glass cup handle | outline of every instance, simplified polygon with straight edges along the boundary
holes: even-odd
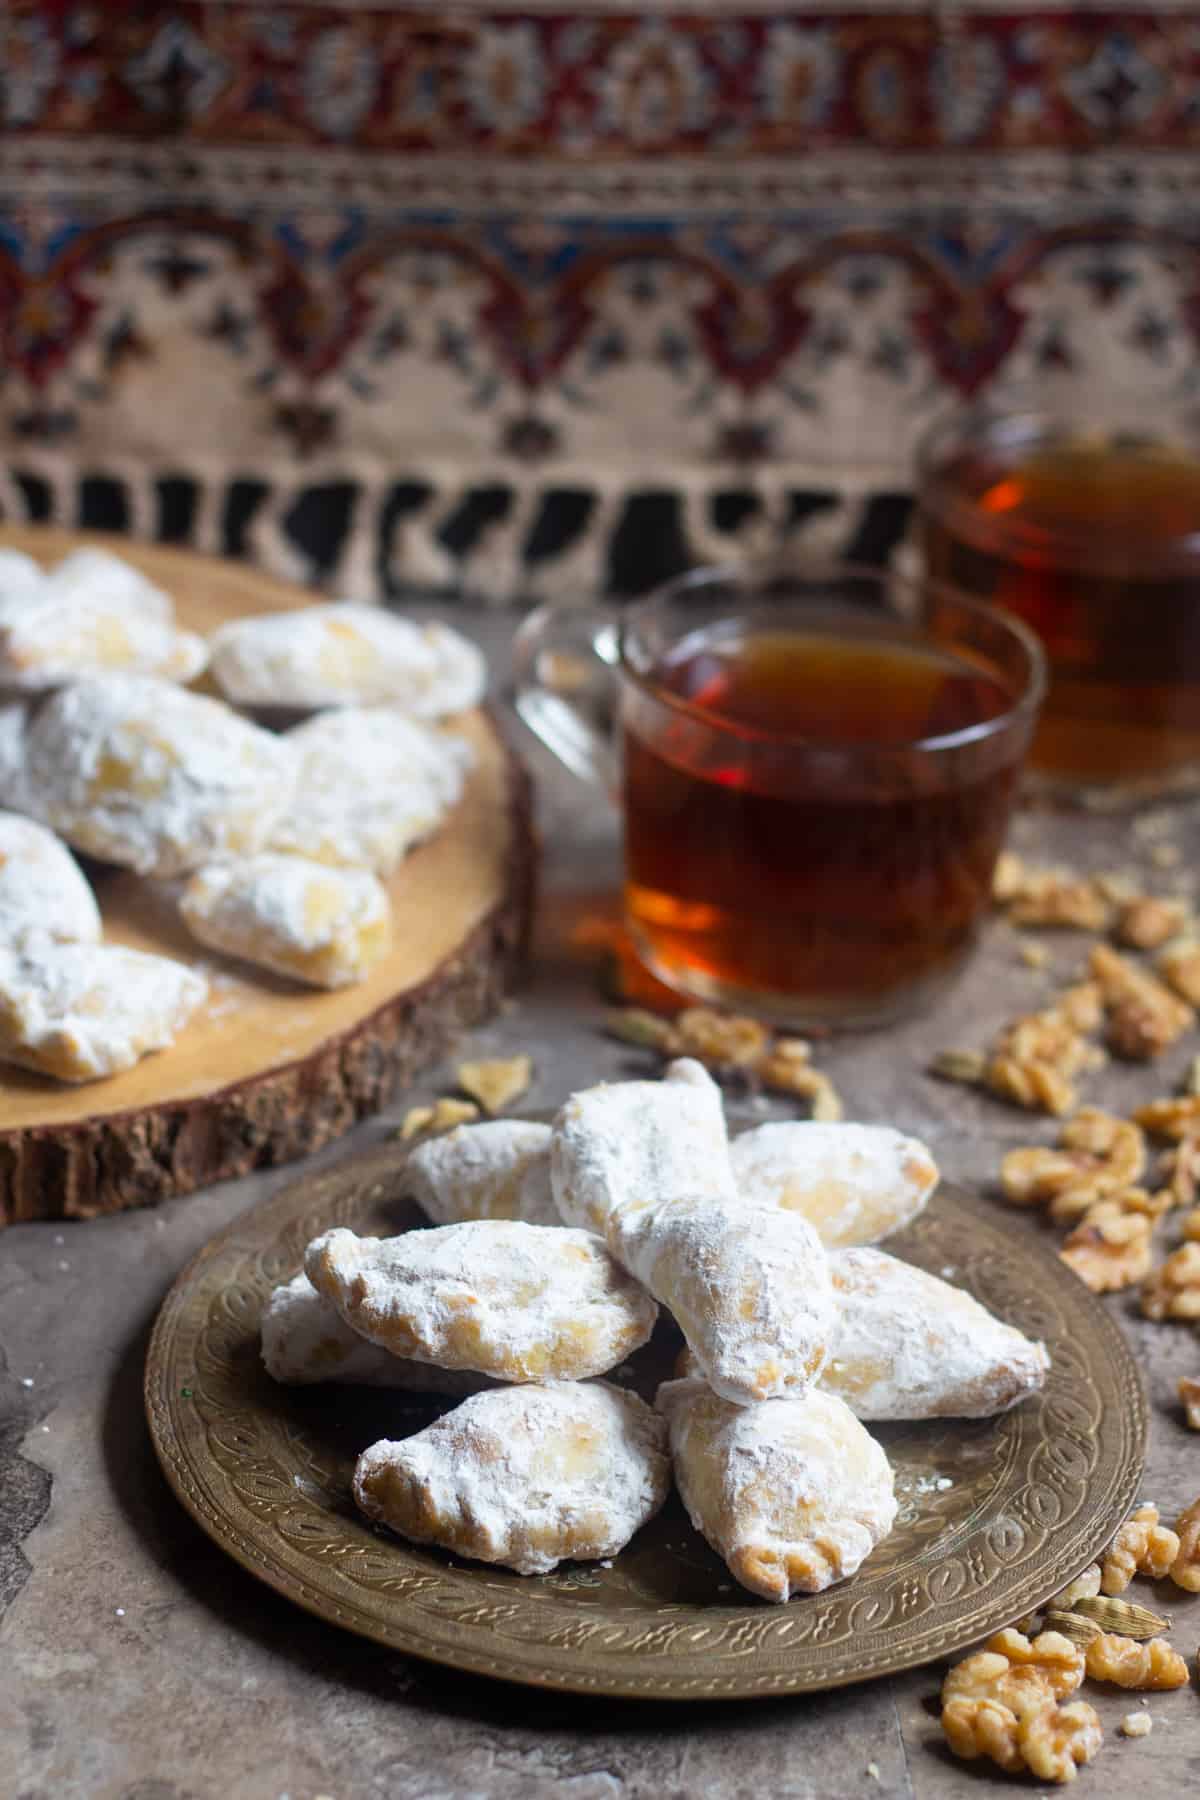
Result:
[[[617,786],[617,761],[612,742],[618,663],[618,615],[614,609],[602,606],[566,608],[546,604],[530,613],[516,632],[513,643],[514,705],[525,724],[571,773],[613,795]]]

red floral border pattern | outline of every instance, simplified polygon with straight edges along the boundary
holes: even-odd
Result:
[[[886,150],[1186,148],[1200,143],[1200,10],[1095,9],[979,11],[827,8],[781,15],[681,10],[655,17],[630,13],[530,13],[463,6],[434,10],[193,0],[170,8],[131,0],[10,0],[0,20],[0,131],[181,140],[193,145],[309,148],[350,145],[359,153],[495,154],[516,158],[555,156],[575,161],[715,152],[729,159],[861,146]]]

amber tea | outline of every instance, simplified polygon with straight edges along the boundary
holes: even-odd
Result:
[[[1113,434],[1080,435],[1049,421],[1021,418],[958,427],[928,448],[920,480],[920,527],[929,573],[967,594],[999,604],[1031,626],[1045,644],[1052,670],[1048,699],[1031,758],[1047,775],[1082,786],[1132,784],[1134,788],[1200,774],[1200,459],[1184,446]]]
[[[979,755],[971,736],[1010,714],[1017,696],[995,668],[849,608],[817,629],[750,627],[736,618],[681,638],[647,674],[647,683],[670,705],[647,708],[633,691],[624,709],[625,917],[639,949],[656,973],[688,992],[754,1004],[802,1023],[831,1019],[866,1022],[892,1014],[959,965],[988,902],[993,863],[1004,836],[1016,773],[1015,755]]]

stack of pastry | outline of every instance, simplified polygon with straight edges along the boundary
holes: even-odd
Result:
[[[456,633],[351,604],[320,605],[226,625],[207,642],[176,627],[171,598],[108,551],[85,550],[47,571],[17,551],[0,552],[0,807],[0,956],[0,1058],[64,1081],[83,1081],[117,1073],[170,1041],[206,996],[204,978],[174,960],[101,943],[100,919],[85,877],[66,847],[170,887],[167,895],[197,943],[309,985],[336,987],[364,979],[390,945],[391,916],[384,883],[411,850],[439,827],[459,798],[474,756],[466,739],[442,720],[479,702],[487,674],[479,651]],[[240,705],[314,715],[277,734],[235,710]],[[222,699],[186,687],[207,667]]]
[[[925,1147],[889,1127],[794,1122],[764,1125],[728,1143],[719,1090],[697,1062],[671,1063],[663,1080],[605,1084],[573,1095],[550,1126],[506,1120],[464,1127],[417,1147],[409,1163],[410,1187],[435,1226],[381,1241],[334,1229],[308,1245],[303,1273],[271,1296],[263,1320],[263,1359],[274,1378],[293,1384],[338,1379],[470,1395],[423,1432],[370,1445],[358,1460],[353,1491],[364,1513],[410,1539],[533,1574],[568,1558],[612,1556],[665,1500],[671,1465],[688,1514],[744,1587],[770,1601],[817,1591],[856,1572],[896,1519],[892,1471],[867,1422],[995,1415],[1041,1388],[1049,1366],[1046,1351],[954,1287],[872,1246],[920,1212],[938,1177]],[[629,1390],[602,1380],[649,1338],[659,1305],[669,1310],[685,1339],[676,1378],[660,1385],[653,1410]]]

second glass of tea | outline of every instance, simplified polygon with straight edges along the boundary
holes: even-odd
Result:
[[[797,1027],[885,1024],[930,1001],[960,969],[988,906],[992,875],[1044,687],[1044,662],[1036,639],[1016,620],[928,584],[839,565],[805,572],[699,570],[612,618],[547,612],[527,623],[517,638],[518,705],[527,722],[576,771],[609,774],[624,819],[624,921],[640,958],[657,977],[683,994]],[[566,694],[551,671],[585,642],[604,644],[616,688],[617,759],[610,768],[580,705],[583,681]]]
[[[1002,606],[1035,630],[1051,665],[1049,693],[1030,759],[1043,784],[1066,798],[1111,801],[1200,786],[1200,437],[1169,425],[1127,426],[1027,409],[998,414],[969,412],[936,429],[919,454],[917,476],[917,529],[929,575],[967,594]]]

